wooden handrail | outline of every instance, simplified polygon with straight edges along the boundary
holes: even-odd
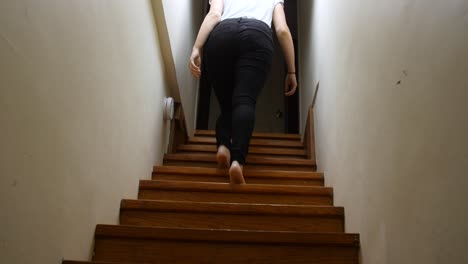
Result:
[[[306,122],[306,126],[304,136],[304,145],[307,151],[307,158],[311,160],[315,163],[316,162],[315,145],[314,121],[314,114],[313,107],[312,104],[309,108],[308,112],[308,116]]]

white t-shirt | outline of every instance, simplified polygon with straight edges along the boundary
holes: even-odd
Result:
[[[271,27],[272,20],[273,14],[274,9],[278,3],[284,4],[284,0],[224,0],[224,7],[222,16],[221,21],[226,19],[233,18],[238,18],[242,17],[253,18],[264,22]],[[212,1],[210,0],[210,5]]]

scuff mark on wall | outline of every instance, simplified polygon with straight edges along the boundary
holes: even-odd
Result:
[[[468,5],[467,7],[464,11],[463,16],[464,19],[468,19]]]
[[[403,80],[407,78],[405,77],[408,77],[408,71],[406,70],[402,70],[403,77],[399,80],[398,80],[396,84],[397,86],[402,84]]]
[[[7,45],[14,53],[18,53],[18,50],[14,44],[4,33],[0,32],[0,38],[7,43]]]
[[[31,21],[31,17],[29,11],[30,10],[26,7],[24,10],[25,14],[23,15],[25,15],[25,19],[29,21]]]
[[[14,42],[9,39],[4,33],[0,32],[0,39],[3,40],[11,51],[11,52],[24,60],[26,60],[26,57],[21,52],[17,46],[16,46]]]

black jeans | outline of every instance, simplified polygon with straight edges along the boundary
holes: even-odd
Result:
[[[251,136],[254,128],[256,100],[270,70],[274,50],[272,36],[272,29],[262,21],[245,18],[236,18],[222,21],[212,31],[204,47],[204,66],[216,95],[220,106],[221,112],[216,124],[216,130],[217,146],[223,145],[231,150],[231,161],[237,161],[241,164],[245,164]]]

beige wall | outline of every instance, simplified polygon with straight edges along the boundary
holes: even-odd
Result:
[[[317,156],[320,169],[326,171],[327,185],[335,187],[336,204],[346,206],[347,232],[361,232],[363,262],[368,264],[445,263],[468,263],[468,226],[467,178],[468,164],[468,2],[453,0],[381,1],[369,0],[355,1],[317,0],[313,1],[299,1],[301,42],[301,65],[302,87],[313,87],[320,80],[320,88],[315,108],[316,118]],[[313,89],[302,92],[302,114],[312,100]]]
[[[158,28],[165,34],[160,34],[165,54],[164,60],[168,70],[167,72],[170,86],[178,101],[182,102],[188,131],[189,135],[192,135],[196,124],[196,120],[198,88],[198,80],[192,77],[188,69],[188,63],[190,54],[200,26],[203,18],[203,5],[206,1],[180,0],[153,0],[155,14],[164,16],[165,20],[158,20]]]
[[[104,0],[59,1],[55,0],[28,1],[24,0],[0,1],[0,209],[0,263],[60,263],[62,258],[89,259],[95,225],[99,223],[116,224],[120,198],[136,198],[138,179],[149,178],[153,164],[161,162],[163,152],[167,144],[167,126],[162,119],[162,100],[167,95],[158,41],[150,1]]]

